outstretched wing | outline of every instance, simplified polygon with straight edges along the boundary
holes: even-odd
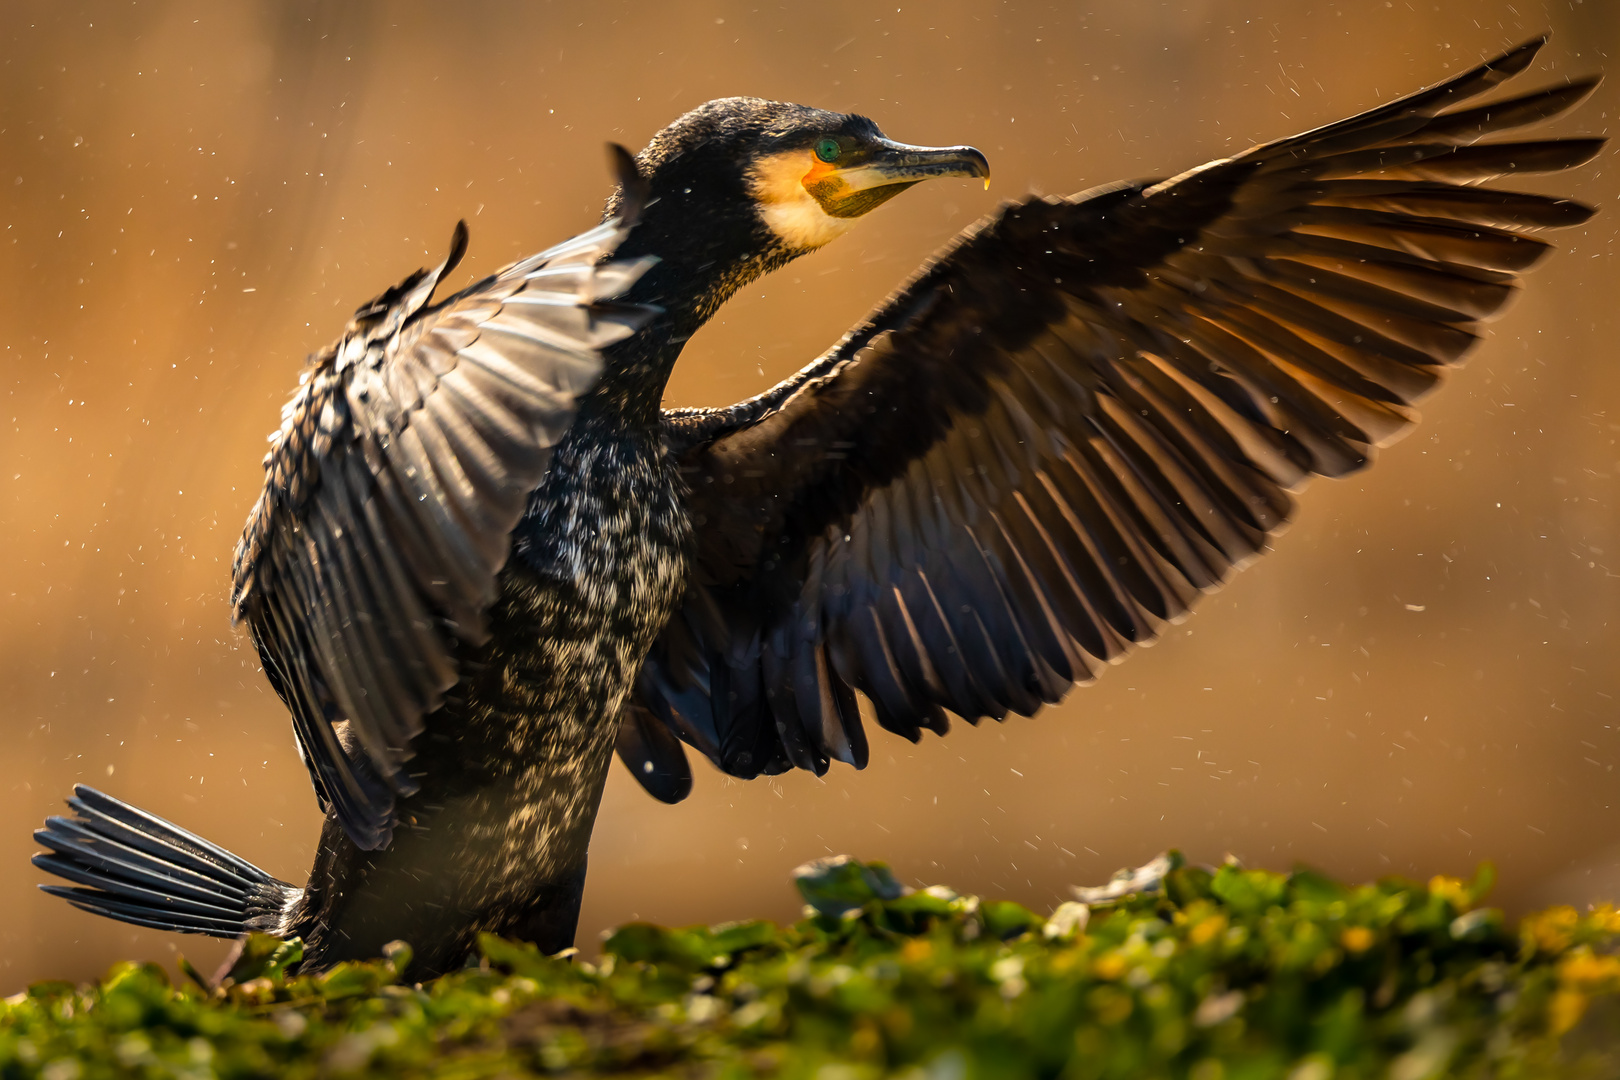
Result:
[[[512,266],[435,305],[431,293],[466,250],[466,227],[458,223],[449,258],[434,271],[419,271],[357,312],[340,341],[315,357],[271,442],[264,489],[238,544],[233,572],[234,615],[247,621],[268,677],[291,711],[298,742],[323,807],[334,810],[353,842],[368,850],[385,845],[391,833],[395,797],[415,790],[406,768],[412,739],[458,678],[454,657],[459,643],[480,644],[514,526],[602,365],[600,349],[631,334],[654,314],[649,308],[615,302],[651,261],[607,261],[633,224],[642,184],[627,153],[618,151],[622,178],[631,197],[619,218]]]
[[[656,796],[685,794],[680,745],[647,737],[649,713],[735,776],[867,761],[855,691],[868,698],[880,725],[915,741],[923,728],[945,732],[947,711],[968,719],[1030,713],[1179,617],[1256,553],[1293,512],[1290,494],[1312,475],[1346,476],[1416,420],[1412,407],[1465,352],[1547,246],[1536,230],[1585,222],[1591,210],[1573,202],[1473,185],[1507,174],[1563,170],[1592,158],[1601,139],[1479,143],[1481,137],[1553,117],[1587,96],[1591,79],[1480,107],[1454,108],[1527,68],[1541,43],[1535,40],[1457,78],[1362,115],[1161,181],[1012,204],[962,235],[831,352],[767,394],[725,410],[668,413],[669,436],[685,467],[698,542],[686,603],[645,664],[620,752]]]

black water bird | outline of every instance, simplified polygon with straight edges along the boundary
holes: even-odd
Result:
[[[1009,203],[960,235],[824,356],[767,393],[728,408],[662,411],[663,386],[688,337],[740,286],[834,239],[875,206],[929,176],[988,177],[977,150],[896,145],[864,118],[741,97],[706,103],[654,137],[608,206],[609,225],[435,305],[430,294],[459,256],[379,297],[312,366],[268,457],[265,489],[237,551],[234,599],[293,722],[327,819],[309,885],[299,890],[169,824],[86,788],[37,837],[53,851],[35,862],[80,887],[47,887],[87,910],[147,926],[233,937],[251,929],[303,936],[313,968],[409,939],[420,975],[459,963],[479,929],[529,938],[552,950],[571,943],[592,826],[613,746],[652,795],[678,801],[691,787],[683,741],[738,778],[868,760],[859,697],[881,726],[912,740],[959,718],[1029,714],[1160,631],[1257,553],[1293,513],[1292,493],[1313,475],[1346,476],[1414,423],[1413,406],[1464,354],[1549,245],[1536,232],[1585,222],[1588,206],[1480,184],[1506,175],[1570,169],[1597,154],[1601,139],[1481,140],[1570,110],[1597,84],[1586,78],[1481,106],[1471,101],[1528,67],[1539,39],[1445,82],[1369,112],[1170,177]]]

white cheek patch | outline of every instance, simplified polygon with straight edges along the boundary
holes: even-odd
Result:
[[[848,232],[856,219],[835,217],[828,214],[804,186],[803,178],[815,164],[807,151],[794,151],[765,159],[756,166],[750,177],[751,191],[762,219],[785,246],[797,250],[813,250]]]
[[[844,234],[854,225],[854,219],[833,217],[825,212],[820,204],[800,185],[798,198],[781,202],[760,204],[761,217],[786,246],[796,249],[815,249]]]

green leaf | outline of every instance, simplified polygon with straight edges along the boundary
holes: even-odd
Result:
[[[876,900],[896,900],[905,892],[886,864],[880,862],[864,863],[845,855],[812,861],[794,870],[795,882],[805,901],[820,914],[836,918]]]
[[[746,922],[723,924],[712,929],[712,944],[715,952],[732,955],[752,949],[757,949],[770,945],[776,938],[779,932],[778,927],[769,921],[755,920]]]
[[[1241,915],[1256,915],[1281,902],[1288,885],[1288,878],[1260,871],[1247,871],[1232,863],[1218,868],[1210,884],[1210,892]]]
[[[1006,940],[1041,928],[1046,920],[1019,904],[1009,901],[991,901],[983,904],[981,910],[986,930],[999,939]]]
[[[297,937],[284,940],[265,934],[253,933],[242,941],[240,951],[227,976],[229,981],[238,984],[261,978],[279,981],[285,978],[287,969],[302,960],[303,949],[302,940]]]
[[[716,946],[713,935],[701,928],[674,930],[647,923],[630,923],[615,929],[604,942],[604,951],[630,962],[671,965],[680,968],[697,970],[725,960],[724,952]]]
[[[542,953],[538,947],[532,944],[505,940],[493,934],[481,933],[478,937],[478,946],[480,954],[493,965],[512,973],[533,978],[542,978],[552,973],[552,966],[563,961],[556,961]]]

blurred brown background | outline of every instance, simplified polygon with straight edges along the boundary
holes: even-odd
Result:
[[[259,457],[305,354],[338,333],[350,309],[440,253],[458,216],[473,227],[467,280],[592,224],[608,187],[603,141],[639,145],[676,115],[710,97],[748,93],[867,113],[903,141],[977,144],[993,161],[996,188],[931,183],[896,201],[841,242],[749,290],[691,345],[670,389],[671,404],[721,404],[757,392],[814,356],[951,234],[1007,197],[1169,172],[1358,110],[1442,77],[1545,28],[1555,33],[1530,83],[1606,68],[1620,41],[1620,4],[1609,0],[1302,3],[1270,0],[765,5],[717,0],[658,4],[71,3],[9,0],[0,19],[0,354],[4,356],[0,707],[0,994],[43,976],[87,978],[121,957],[214,959],[222,944],[146,932],[80,914],[35,891],[29,832],[82,780],[188,825],[284,877],[303,882],[319,820],[284,714],[226,609],[230,552],[260,480]],[[907,882],[942,882],[1050,908],[1070,882],[1093,883],[1168,846],[1283,868],[1304,860],[1339,875],[1465,873],[1493,858],[1507,907],[1620,895],[1620,586],[1617,175],[1612,154],[1548,187],[1611,207],[1584,230],[1571,231],[1463,371],[1426,406],[1423,426],[1364,477],[1310,489],[1293,532],[1162,643],[1043,715],[909,744],[878,732],[870,769],[738,784],[701,765],[694,796],[674,809],[651,802],[616,765],[597,828],[580,942],[631,916],[673,922],[796,915],[790,868],[831,851],[890,859]],[[1608,131],[1620,100],[1614,81],[1561,130]]]

